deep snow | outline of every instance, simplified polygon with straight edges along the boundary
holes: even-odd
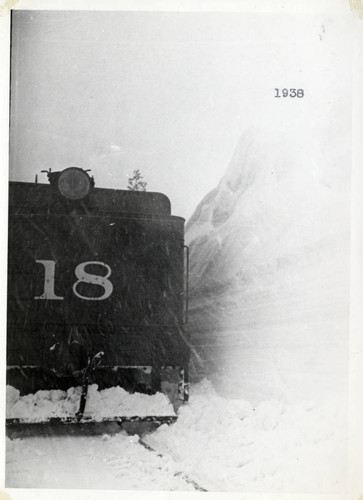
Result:
[[[190,403],[180,408],[178,421],[171,426],[164,425],[154,432],[141,438],[157,452],[149,451],[139,443],[139,436],[129,436],[124,432],[114,435],[93,436],[37,437],[7,440],[6,487],[12,487],[176,490],[194,490],[193,481],[203,489],[211,491],[244,491],[333,493],[344,490],[345,461],[344,410],[327,401],[320,406],[308,401],[292,404],[284,404],[278,401],[266,401],[254,407],[245,400],[228,399],[218,396],[210,383],[205,381],[192,387]]]
[[[281,122],[275,124],[268,122],[242,136],[233,158],[218,186],[201,201],[186,227],[186,240],[190,248],[189,311],[189,330],[193,347],[192,370],[194,381],[206,375],[223,393],[257,402],[272,398],[284,401],[298,401],[302,399],[319,399],[333,392],[339,404],[346,405],[347,392],[349,316],[350,172],[348,163],[339,163],[344,141],[322,151],[321,137],[308,130],[306,122]],[[320,125],[326,125],[323,136],[328,137],[332,127],[328,115]]]

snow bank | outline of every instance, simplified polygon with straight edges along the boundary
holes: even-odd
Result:
[[[255,402],[273,398],[288,401],[314,397],[318,399],[330,391],[345,396],[347,389],[349,311],[349,223],[350,219],[349,160],[346,156],[344,139],[333,141],[330,149],[322,148],[321,137],[326,141],[332,132],[331,120],[326,116],[319,125],[319,132],[309,128],[309,120],[284,123],[278,116],[275,123],[267,122],[242,137],[229,166],[217,187],[204,198],[187,224],[186,239],[190,248],[189,313],[189,329],[194,350],[193,363],[194,379],[207,376],[226,394],[243,397]]]
[[[178,421],[172,426],[164,425],[144,439],[148,444],[163,454],[170,455],[178,463],[180,468],[195,479],[201,486],[210,491],[313,492],[317,493],[332,492],[344,488],[346,466],[344,453],[346,442],[344,437],[345,415],[344,408],[337,407],[335,403],[325,401],[318,405],[307,401],[289,405],[274,400],[262,402],[254,408],[251,404],[243,400],[230,400],[217,395],[210,383],[204,381],[191,389],[190,404],[180,408]]]
[[[164,394],[160,393],[149,395],[138,393],[131,394],[120,387],[113,387],[98,392],[98,385],[94,384],[88,387],[87,401],[84,416],[91,417],[97,421],[107,417],[122,416],[128,417],[137,416],[164,416],[175,415],[173,407],[169,400]],[[35,393],[20,397],[19,391],[11,386],[7,386],[6,418],[15,418],[28,419],[32,421],[42,421],[54,417],[64,418],[69,417],[74,417],[79,408],[82,387],[72,387],[66,392],[59,390],[43,390]]]

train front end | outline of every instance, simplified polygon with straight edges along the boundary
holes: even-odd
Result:
[[[72,167],[60,172],[48,172],[49,184],[10,182],[9,194],[8,322],[7,343],[7,384],[15,389],[17,400],[12,408],[27,395],[41,394],[53,400],[54,392],[77,395],[77,411],[58,413],[53,411],[44,420],[63,422],[95,422],[101,420],[126,421],[147,420],[156,422],[173,421],[177,407],[188,399],[188,378],[189,342],[184,328],[186,309],[184,219],[171,215],[170,202],[165,195],[157,193],[95,188],[92,176],[82,169]],[[92,414],[89,388],[99,396],[113,388],[113,398],[117,398],[116,388],[122,388],[123,394],[140,395],[147,399],[158,393],[167,395],[174,411],[173,415],[132,415],[138,409],[128,409],[127,415]],[[31,422],[32,417],[9,412],[8,426]],[[109,401],[98,399],[100,405],[107,406]],[[115,411],[121,412],[123,407],[115,405]]]

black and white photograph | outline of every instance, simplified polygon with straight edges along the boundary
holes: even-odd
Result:
[[[0,21],[8,26],[7,118],[8,143],[3,221],[7,226],[4,285],[4,400],[4,490],[16,500],[22,491],[65,490],[86,490],[119,491],[322,495],[341,499],[357,488],[354,442],[360,442],[354,426],[361,403],[353,398],[362,346],[354,331],[361,307],[357,300],[359,270],[355,264],[358,234],[351,223],[362,222],[356,147],[359,67],[356,61],[363,48],[357,47],[363,16],[355,2],[296,2],[273,7],[271,2],[233,2],[225,9],[219,3],[191,2],[189,10],[171,2],[159,8],[120,2],[98,2],[98,9],[76,2],[21,2],[2,5]]]

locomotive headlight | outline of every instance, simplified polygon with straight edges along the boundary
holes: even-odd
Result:
[[[86,172],[80,168],[76,167],[71,167],[66,169],[59,175],[58,182],[58,189],[61,194],[65,197],[71,200],[80,200],[87,196],[92,186],[92,180]]]

